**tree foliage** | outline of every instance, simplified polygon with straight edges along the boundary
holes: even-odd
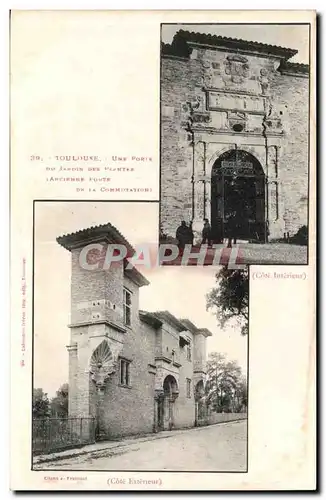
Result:
[[[33,415],[33,419],[54,417],[59,418],[64,418],[68,417],[68,398],[69,388],[68,383],[63,383],[56,392],[56,395],[49,401],[48,394],[41,388],[33,388],[33,407],[32,411]]]
[[[33,390],[33,403],[32,412],[33,418],[45,418],[49,417],[50,413],[50,405],[47,393],[44,393],[43,389],[41,388],[36,388],[34,389]]]
[[[247,384],[240,367],[236,362],[227,360],[224,355],[214,352],[209,354],[209,358],[207,364],[207,381],[205,386],[206,400],[213,410],[219,412],[223,411],[227,412],[231,411],[236,412],[243,411],[247,406]]]
[[[241,326],[241,331],[242,335],[248,334],[249,308],[249,278],[247,269],[233,270],[223,266],[216,275],[216,285],[210,290],[206,296],[206,304],[207,310],[213,311],[221,327],[224,328],[225,324],[232,319],[236,319]]]
[[[63,383],[56,392],[56,396],[51,399],[50,405],[51,409],[51,413],[53,417],[59,417],[64,418],[68,416],[68,399],[69,387],[68,383]]]

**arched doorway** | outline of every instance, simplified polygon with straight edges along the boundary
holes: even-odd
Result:
[[[207,422],[207,410],[205,398],[205,391],[204,382],[203,380],[199,380],[196,385],[195,388],[195,424],[196,426],[205,425]]]
[[[163,393],[158,402],[158,411],[157,420],[158,430],[172,430],[174,426],[174,405],[175,401],[179,394],[178,386],[176,380],[171,374],[165,377],[163,384]]]
[[[265,207],[265,174],[259,161],[251,154],[243,150],[235,149],[223,153],[215,162],[212,168],[211,189],[211,216],[212,238],[215,243],[222,242],[224,237],[235,236],[234,231],[238,239],[266,242]]]

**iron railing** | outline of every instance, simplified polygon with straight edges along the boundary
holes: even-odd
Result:
[[[88,444],[95,443],[96,423],[95,418],[90,417],[80,418],[51,418],[33,419],[33,455],[50,453]]]

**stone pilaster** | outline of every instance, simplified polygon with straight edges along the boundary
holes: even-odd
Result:
[[[77,347],[77,343],[75,343],[66,347],[69,353],[69,381],[68,404],[68,413],[69,417],[76,417],[78,412],[77,405],[77,372],[78,366]]]
[[[197,142],[194,149],[194,172],[193,176],[194,190],[194,209],[192,227],[194,234],[194,243],[198,245],[201,241],[203,225],[203,221],[206,209],[205,202],[206,189],[205,184],[206,178],[205,174],[206,152],[206,144],[203,142]]]

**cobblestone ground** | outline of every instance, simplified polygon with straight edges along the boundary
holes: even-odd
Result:
[[[107,450],[86,455],[77,456],[73,458],[39,464],[38,469],[76,470],[144,470],[191,471],[246,471],[247,455],[247,421],[243,420],[238,422],[225,423],[211,426],[187,430],[179,434],[169,437],[167,433],[164,438],[143,442],[136,442],[125,447],[120,447],[114,451]]]
[[[307,247],[303,246],[281,243],[256,244],[250,243],[240,243],[239,248],[241,253],[239,256],[241,260],[236,262],[246,264],[293,264],[302,265],[307,264]],[[226,249],[226,245],[216,245],[216,250],[208,249],[205,260],[205,265],[212,265],[215,256],[215,259],[218,251],[219,253],[220,262],[215,261],[215,264],[227,265],[230,257],[230,249]],[[163,265],[181,265],[181,257],[178,257],[170,262],[163,263]],[[197,260],[193,260],[189,259],[188,265],[197,265]],[[195,252],[200,252],[200,247],[194,247],[192,251]]]

